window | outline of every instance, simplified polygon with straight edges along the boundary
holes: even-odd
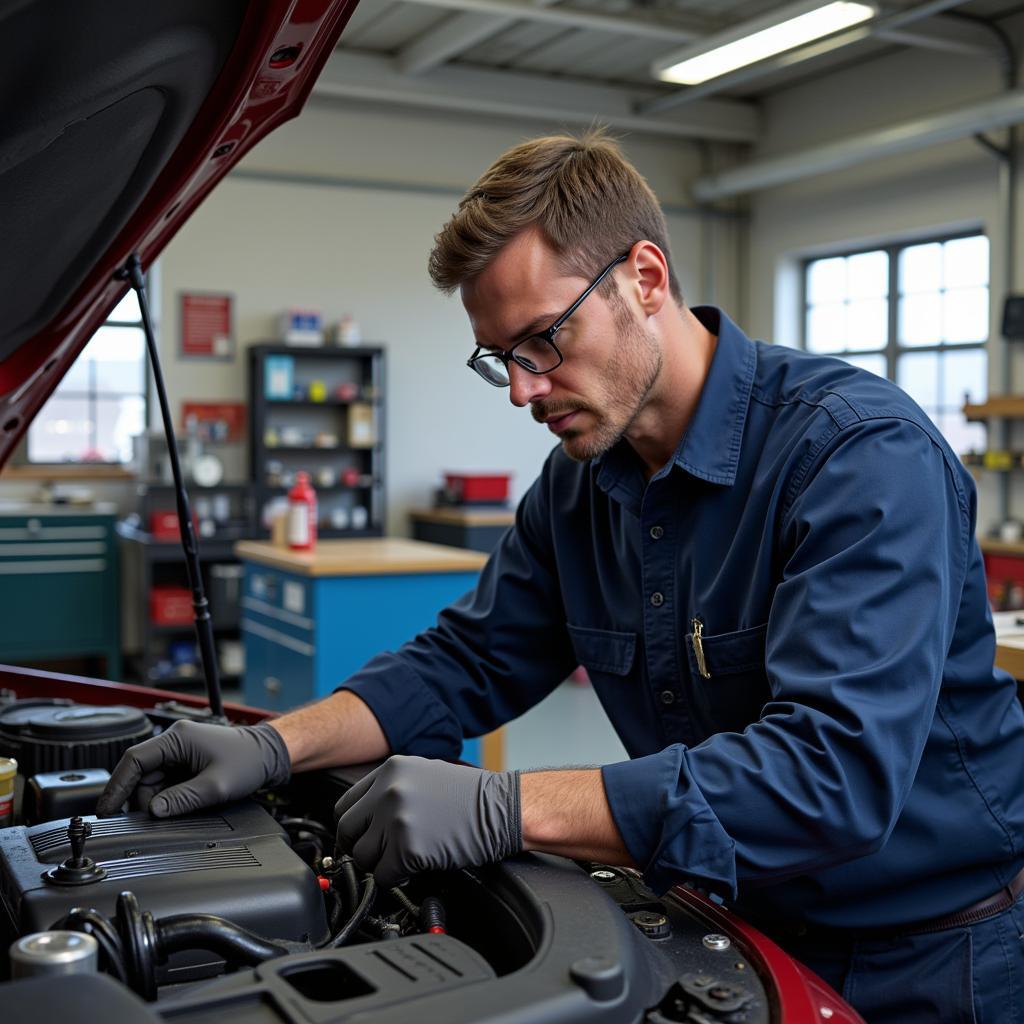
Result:
[[[75,362],[29,427],[27,441],[28,463],[128,463],[132,456],[132,436],[145,430],[146,404],[146,348],[140,312],[135,291],[129,291],[85,346]]]
[[[805,265],[804,347],[811,352],[836,355],[853,364],[895,381],[926,411],[958,453],[985,448],[984,426],[967,423],[961,411],[964,402],[981,403],[987,398],[987,341],[989,329],[989,243],[985,235],[973,234],[902,245],[895,245],[810,260]]]

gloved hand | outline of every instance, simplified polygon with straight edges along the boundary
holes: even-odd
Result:
[[[358,782],[336,803],[338,849],[350,852],[359,868],[374,874],[378,886],[387,888],[420,871],[453,869],[501,860],[522,851],[519,771],[496,772],[412,756],[394,756]]]
[[[97,813],[101,816],[115,815],[134,792],[136,804],[158,817],[184,814],[209,806],[245,797],[264,786],[284,784],[290,777],[292,764],[282,736],[267,723],[237,727],[181,720],[162,733],[128,749],[122,757],[98,802]]]

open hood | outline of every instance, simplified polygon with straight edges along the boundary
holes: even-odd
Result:
[[[0,0],[0,32],[8,53],[0,70],[0,466],[95,330],[128,289],[115,273],[135,251],[146,270],[217,182],[260,139],[278,125],[298,114],[357,0],[166,0],[142,5],[135,0]]]

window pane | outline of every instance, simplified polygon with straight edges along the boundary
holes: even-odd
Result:
[[[108,321],[141,322],[141,312],[138,303],[137,295],[134,290],[129,290],[107,317]]]
[[[850,302],[847,308],[846,324],[847,330],[847,346],[850,350],[861,351],[884,348],[886,344],[888,308],[886,298],[878,299],[863,299]]]
[[[942,282],[942,245],[938,243],[929,243],[921,245],[910,246],[902,250],[899,259],[899,286],[902,293],[938,290]]]
[[[821,353],[831,353],[844,350],[846,346],[846,306],[841,303],[830,303],[811,307],[808,312],[807,335],[807,347],[809,351]]]
[[[987,355],[984,349],[944,353],[942,359],[942,383],[940,404],[952,410],[960,409],[966,400],[972,403],[983,403],[987,397]]]
[[[847,259],[848,295],[852,298],[875,298],[884,297],[888,292],[888,254],[882,250],[854,255]]]
[[[985,428],[983,424],[967,422],[962,413],[948,412],[932,417],[955,453],[962,454],[968,451],[984,451],[986,447]]]
[[[899,323],[899,340],[901,344],[913,347],[938,344],[942,338],[942,317],[943,307],[941,294],[936,292],[903,296],[899,301],[898,319]]]
[[[96,448],[100,458],[106,461],[129,462],[132,455],[131,437],[144,431],[144,400],[140,395],[126,397],[110,399],[98,399],[96,404],[97,424]]]
[[[989,242],[986,236],[975,236],[967,238],[957,239],[946,242],[943,247],[943,283],[946,288],[953,288],[974,286],[986,286],[989,282]]]
[[[841,257],[813,261],[808,265],[807,280],[807,302],[813,304],[841,302],[846,296],[846,259]]]
[[[852,365],[876,374],[883,378],[887,376],[887,365],[886,356],[879,354],[870,354],[844,357],[846,361]]]
[[[123,327],[102,327],[91,340],[86,350],[95,363],[95,386],[98,393],[108,392],[139,395],[145,391],[144,333],[139,329]]]
[[[943,320],[945,340],[951,343],[977,342],[986,340],[988,333],[988,288],[978,288],[958,289],[947,292],[943,297]]]
[[[89,407],[86,399],[69,399],[52,397],[28,428],[28,452],[30,461],[57,462],[84,460],[91,447]]]
[[[897,363],[897,383],[930,415],[939,404],[939,353],[917,353],[900,356]]]

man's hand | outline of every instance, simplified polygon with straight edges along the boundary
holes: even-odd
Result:
[[[458,868],[497,861],[520,852],[522,845],[518,771],[496,772],[412,756],[393,756],[350,789],[336,804],[338,848],[349,851],[360,868],[373,873],[379,886],[389,887],[417,872]]]
[[[158,817],[177,815],[247,796],[264,786],[284,784],[292,773],[288,750],[281,735],[267,723],[252,726],[232,727],[184,720],[176,722],[166,731],[126,750],[98,802],[97,811],[100,816],[115,815],[134,792],[136,803]]]

